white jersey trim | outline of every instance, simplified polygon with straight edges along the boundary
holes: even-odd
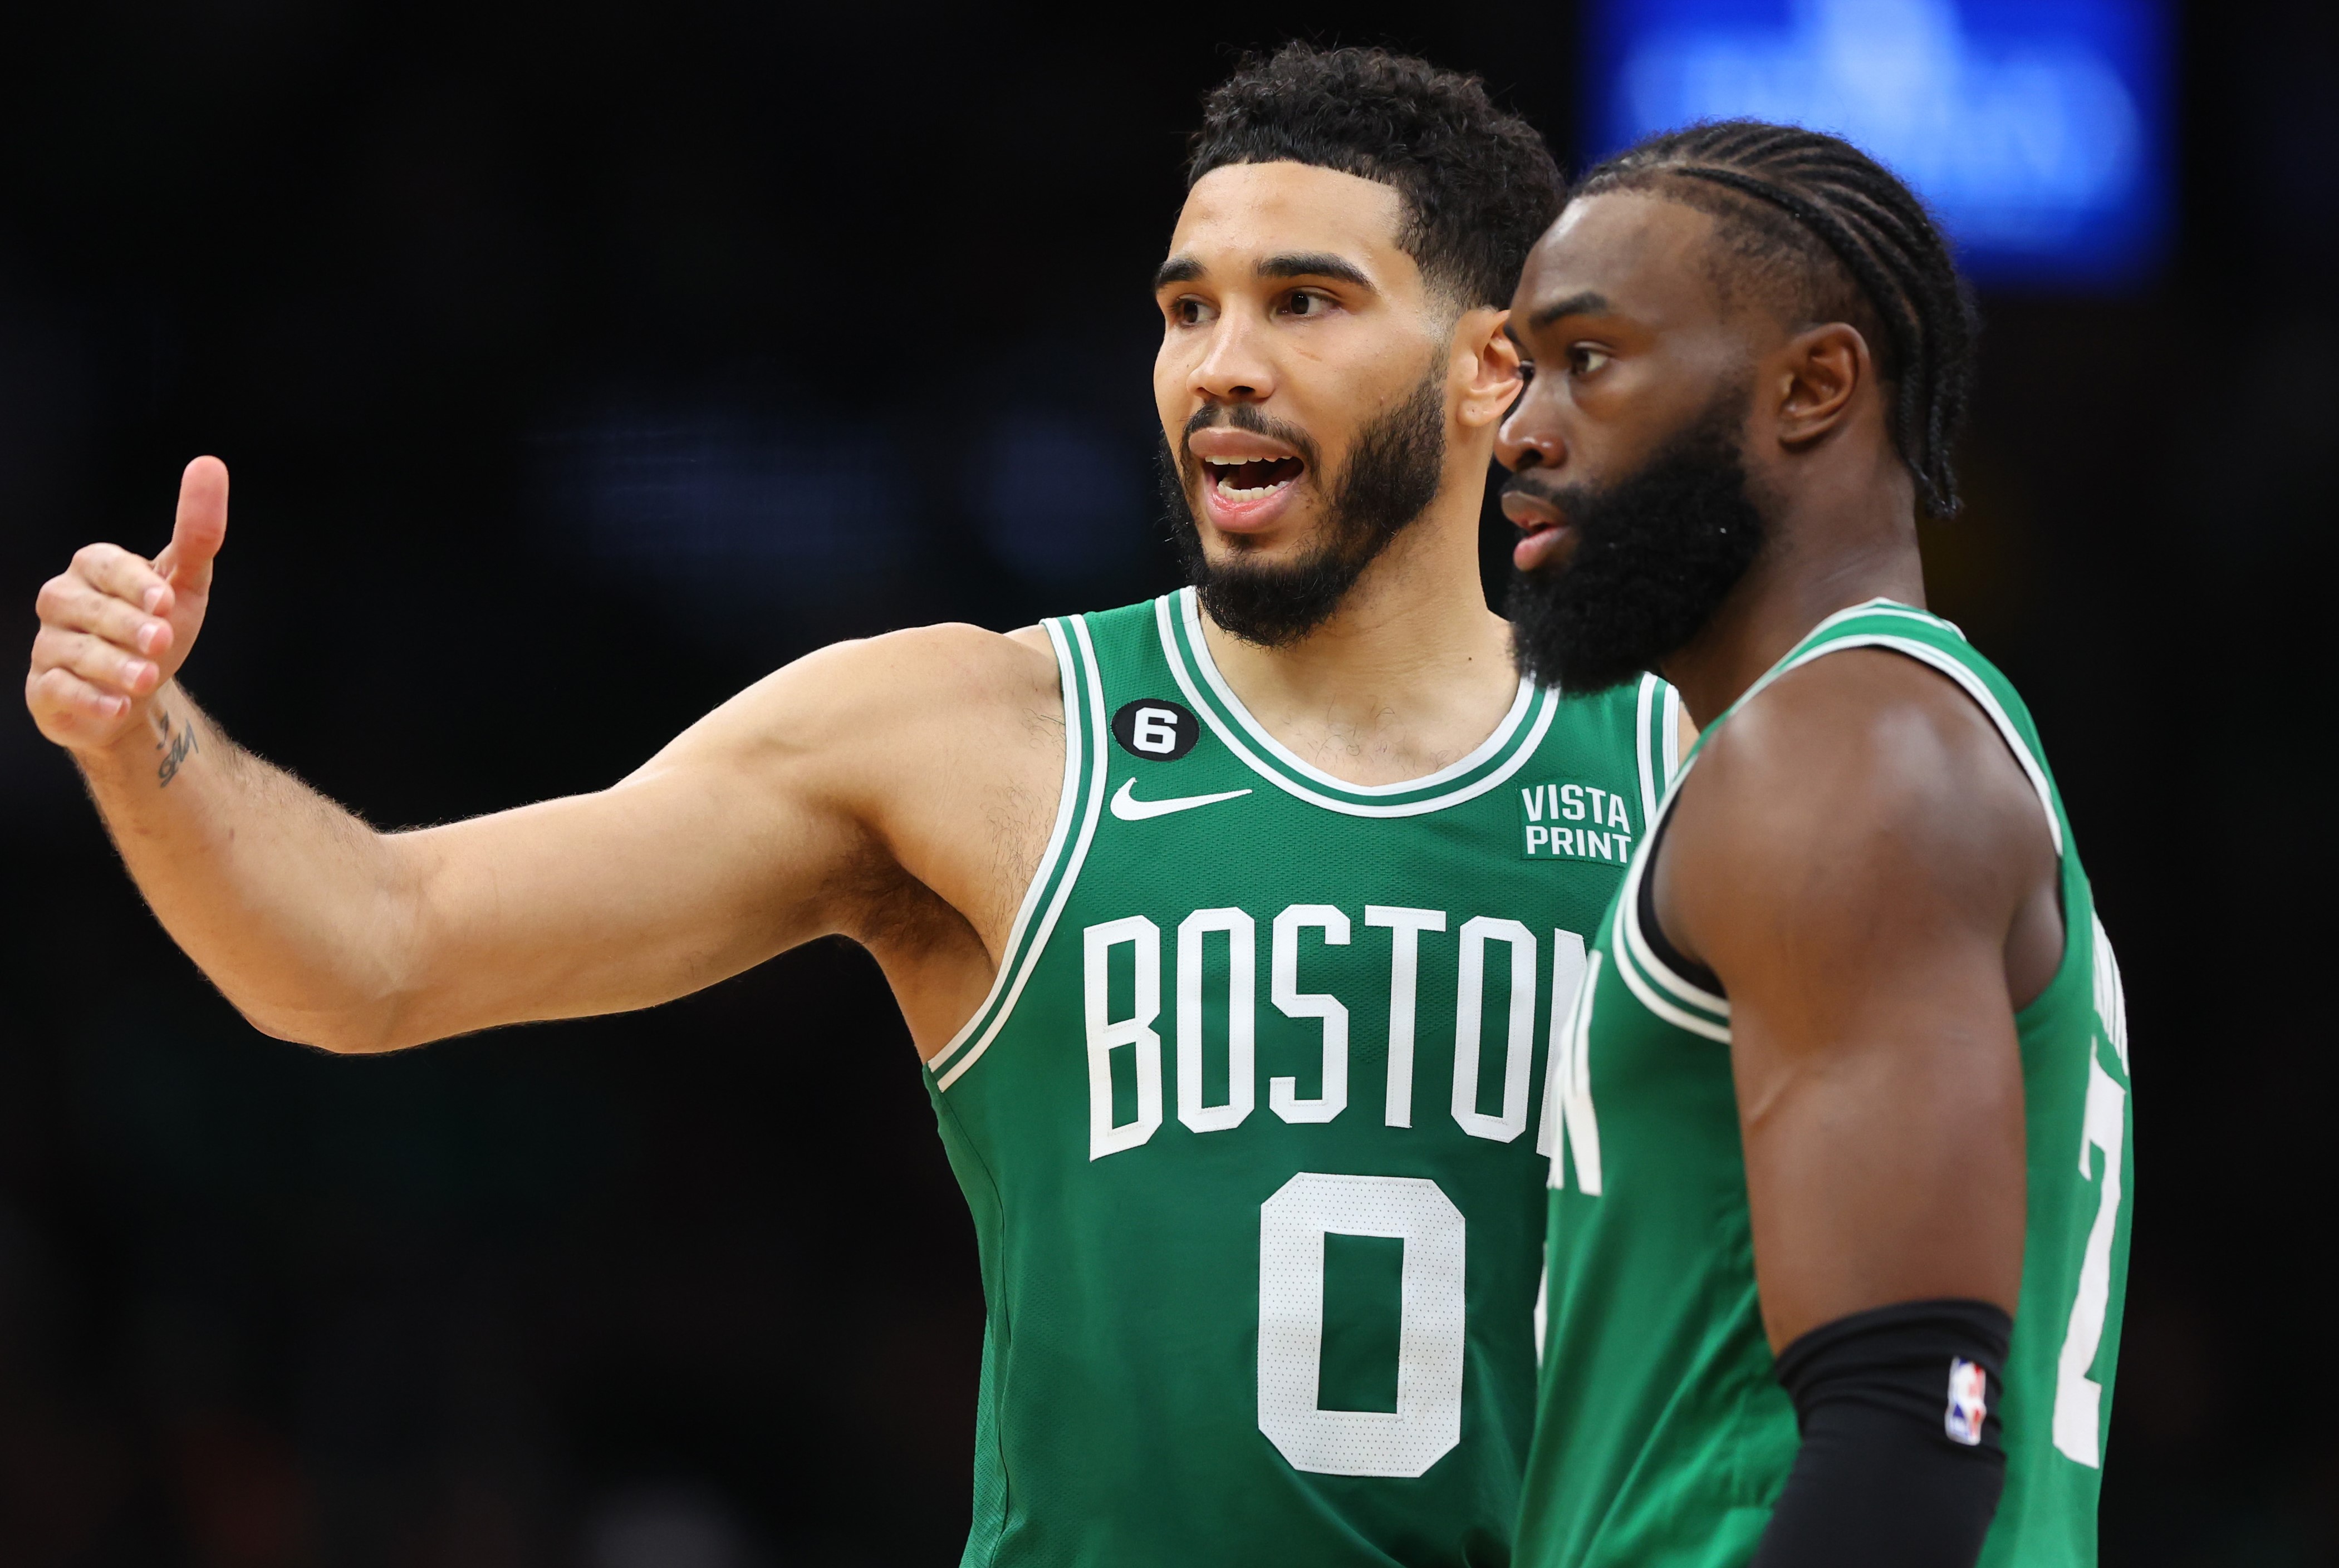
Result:
[[[1682,709],[1679,692],[1653,673],[1643,676],[1638,695],[1635,721],[1636,745],[1642,798],[1643,837],[1652,830],[1668,788],[1680,765],[1679,725]]]
[[[1638,940],[1637,922],[1627,922],[1627,908],[1620,908],[1617,918],[1623,941],[1615,970],[1638,1000],[1653,1014],[1684,1030],[1720,1043],[1729,1044],[1732,1038],[1731,1027],[1689,1011],[1660,994],[1643,975],[1636,952],[1630,951]],[[1661,964],[1653,964],[1648,971],[1673,987],[1696,991]]]
[[[1536,692],[1533,683],[1522,676],[1514,703],[1492,733],[1466,756],[1430,774],[1392,784],[1370,785],[1353,784],[1308,764],[1276,739],[1238,697],[1214,663],[1202,630],[1197,592],[1189,587],[1175,596],[1199,671],[1225,706],[1264,753],[1308,781],[1353,794],[1371,796],[1408,793],[1429,788],[1466,774],[1495,756],[1517,730]]]
[[[936,1072],[972,1039],[1012,981],[1021,954],[1023,938],[1048,884],[1050,873],[1064,845],[1079,799],[1083,745],[1079,671],[1059,626],[1052,618],[1042,623],[1060,670],[1060,690],[1064,714],[1065,755],[1059,803],[1049,840],[1021,901],[992,985],[981,1004],[946,1044],[926,1064]]]
[[[1244,764],[1293,797],[1347,815],[1372,818],[1397,818],[1424,814],[1472,800],[1506,782],[1535,754],[1557,712],[1555,693],[1538,704],[1530,729],[1510,757],[1475,783],[1431,799],[1392,805],[1367,804],[1330,796],[1304,785],[1261,760],[1203,695],[1179,647],[1170,623],[1170,599],[1155,601],[1161,646],[1176,682],[1200,717]],[[1520,714],[1539,695],[1537,689],[1523,679],[1518,698],[1494,736],[1461,762],[1427,777],[1394,785],[1359,786],[1347,784],[1300,763],[1270,737],[1265,741],[1277,755],[1337,788],[1359,794],[1417,790],[1485,761],[1503,742],[1513,738]],[[1232,713],[1256,732],[1257,723],[1233,697],[1213,668],[1203,666]],[[1199,660],[1209,658],[1197,629],[1193,634]]]
[[[1096,659],[1084,620],[1074,616],[1069,621],[1081,649],[1081,660],[1074,659],[1056,620],[1044,623],[1060,666],[1065,717],[1066,762],[1058,813],[1048,846],[1027,890],[1007,946],[1007,958],[983,1003],[957,1034],[927,1065],[933,1071],[972,1039],[972,1048],[937,1080],[938,1090],[947,1091],[985,1052],[1005,1025],[1039,961],[1078,876],[1095,832],[1104,795],[1107,755],[1102,741],[1104,732],[1103,702]],[[1045,887],[1066,837],[1081,792],[1081,770],[1085,762],[1091,774],[1079,834],[1039,927],[1019,952],[1018,942]],[[1081,718],[1084,683],[1086,719]]]
[[[1728,999],[1691,982],[1664,963],[1646,939],[1638,918],[1641,887],[1648,869],[1648,846],[1656,843],[1659,825],[1677,795],[1678,784],[1683,775],[1677,775],[1643,839],[1643,849],[1635,854],[1617,895],[1618,971],[1650,1008],[1670,1021],[1717,1040],[1727,1041],[1732,1007]],[[1681,1003],[1715,1015],[1722,1021],[1695,1018],[1673,1003],[1658,998],[1641,975],[1653,978]]]
[[[1659,802],[1653,733],[1659,680],[1653,675],[1644,675],[1640,683],[1635,716],[1636,750],[1643,809],[1643,833],[1645,837],[1653,828]]]
[[[1681,765],[1681,726],[1683,712],[1683,702],[1678,689],[1668,684],[1664,685],[1664,708],[1661,735],[1664,766],[1661,794],[1679,772]]]
[[[1615,916],[1620,974],[1650,1011],[1693,1032],[1726,1043],[1729,1040],[1729,1001],[1691,982],[1665,964],[1647,941],[1638,918],[1641,883],[1646,871],[1645,847],[1656,842],[1660,822],[1673,802],[1686,773],[1675,773],[1643,835],[1643,853],[1636,854],[1619,893]],[[2058,861],[2066,852],[2061,824],[2043,768],[2003,705],[1974,670],[1948,652],[1920,641],[1880,632],[1854,634],[1831,639],[1775,666],[1731,706],[1734,714],[1785,673],[1837,650],[1867,646],[1881,647],[1916,659],[1955,681],[1991,721],[2038,796]],[[1892,601],[1877,599],[1831,614],[1816,626],[1806,640],[1836,625],[1863,616],[1887,615],[1955,628],[1952,623]],[[1720,1023],[1693,1014],[1659,993],[1650,979],[1683,1003],[1719,1016]],[[1652,701],[1646,685],[1642,697],[1644,713]]]

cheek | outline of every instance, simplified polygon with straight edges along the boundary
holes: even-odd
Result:
[[[1678,377],[1668,378],[1645,361],[1629,361],[1610,365],[1603,374],[1570,381],[1565,393],[1574,436],[1614,449],[1645,445],[1679,425],[1682,408],[1696,406],[1694,398],[1685,398]]]
[[[1425,356],[1381,352],[1308,360],[1295,353],[1285,360],[1268,411],[1305,429],[1316,442],[1324,472],[1337,472],[1362,434],[1377,421],[1387,419],[1416,394],[1427,368]]]
[[[1157,355],[1152,380],[1157,409],[1163,423],[1173,438],[1194,402],[1185,354],[1174,340],[1166,340]]]
[[[1340,312],[1318,320],[1288,323],[1279,330],[1261,335],[1262,351],[1269,354],[1280,392],[1294,400],[1307,400],[1328,419],[1353,406],[1363,419],[1374,409],[1409,395],[1436,358],[1441,371],[1447,362],[1440,346],[1383,311],[1358,314]]]

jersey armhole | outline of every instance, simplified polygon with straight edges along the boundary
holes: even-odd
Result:
[[[940,1090],[947,1090],[982,1056],[1005,1023],[1052,931],[1094,833],[1102,798],[1105,772],[1103,701],[1093,646],[1082,617],[1051,618],[1042,623],[1058,663],[1065,741],[1062,779],[1051,836],[1020,903],[992,986],[981,1005],[945,1045],[925,1064]]]
[[[2077,954],[2088,946],[2073,929],[2068,892],[2070,867],[2063,829],[2043,767],[2002,704],[1970,667],[1948,652],[1919,640],[1880,632],[1851,634],[1831,638],[1773,667],[1722,715],[1725,719],[1788,672],[1839,650],[1873,646],[1909,656],[1951,679],[1988,716],[2039,799],[2055,852],[2064,931],[2063,950],[2053,976],[2031,1008],[2055,991]],[[1710,990],[1703,976],[1684,973],[1661,936],[1653,942],[1642,921],[1645,885],[1677,773],[1651,811],[1648,849],[1635,858],[1618,899],[1614,915],[1620,952],[1618,971],[1648,1008],[1673,1022],[1722,1042],[1728,1040],[1729,1002],[1716,982]],[[1640,737],[1644,792],[1648,788],[1649,764],[1656,752],[1652,710],[1667,705],[1655,700],[1653,676],[1645,677],[1640,702]]]

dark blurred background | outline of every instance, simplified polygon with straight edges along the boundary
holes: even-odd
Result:
[[[232,732],[381,823],[420,823],[608,783],[733,690],[819,642],[940,617],[1004,626],[1159,592],[1173,574],[1150,501],[1151,308],[1142,287],[1177,207],[1181,136],[1238,49],[1293,36],[1397,44],[1477,72],[1580,163],[1587,34],[1567,5],[1109,12],[1003,7],[92,0],[10,12],[0,63],[0,601],[28,644],[35,587],[90,538],[158,548],[184,460],[221,452],[237,485],[216,606],[187,681]],[[938,1147],[913,1054],[873,964],[828,942],[654,1014],[509,1031],[381,1060],[333,1060],[259,1037],[222,1002],[142,910],[64,761],[21,716],[0,727],[0,1563],[92,1568],[729,1568],[953,1562],[964,1526],[981,1305],[970,1226]],[[2011,671],[2036,706],[2128,975],[2140,1151],[2133,1281],[2103,1510],[2108,1563],[2287,1565],[2339,1561],[2339,1452],[2326,1364],[2330,1029],[2306,1011],[2331,869],[2313,763],[2312,629],[2326,610],[2308,546],[2339,518],[2339,15],[2328,4],[2227,0],[2176,15],[2169,243],[2114,285],[2021,281],[1989,291],[1986,382],[1965,460],[1972,513],[1927,537],[1935,602]]]

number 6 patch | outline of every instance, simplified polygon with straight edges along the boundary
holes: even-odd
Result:
[[[1194,714],[1179,704],[1164,699],[1147,698],[1125,704],[1115,715],[1110,725],[1113,735],[1125,751],[1144,761],[1174,761],[1187,754],[1199,739],[1200,725]]]

